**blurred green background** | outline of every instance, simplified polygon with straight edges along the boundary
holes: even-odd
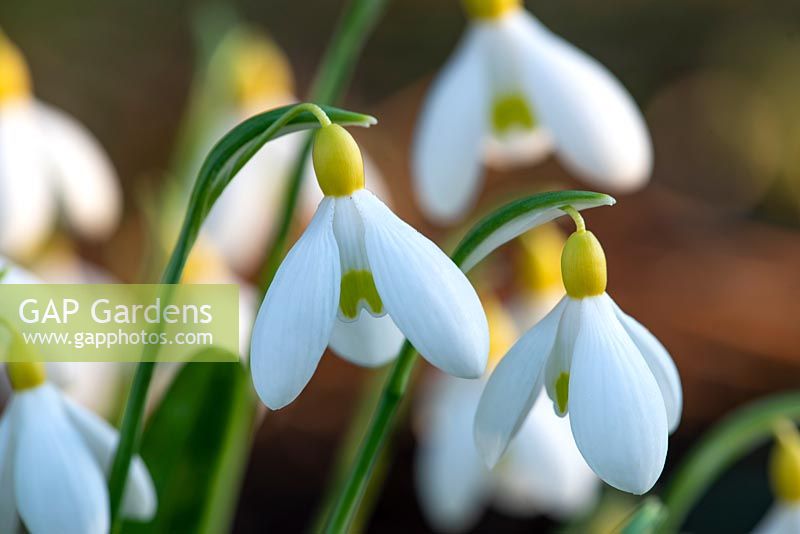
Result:
[[[526,1],[527,8],[550,28],[606,64],[630,90],[647,116],[655,147],[656,163],[652,185],[636,195],[619,197],[618,207],[590,212],[587,218],[605,245],[610,265],[609,288],[622,307],[649,327],[671,351],[684,380],[685,418],[672,441],[665,476],[691,443],[715,420],[738,405],[766,394],[800,387],[800,66],[800,10],[795,0],[558,1]],[[37,96],[77,116],[103,142],[120,174],[127,199],[125,223],[109,244],[83,247],[83,252],[126,280],[133,282],[142,248],[142,216],[135,200],[145,190],[158,190],[168,168],[193,75],[196,52],[195,25],[202,2],[4,0],[0,5],[0,26],[27,54]],[[395,211],[433,237],[444,237],[443,230],[426,224],[410,199],[408,149],[416,114],[429,81],[451,52],[466,22],[457,1],[404,0],[392,2],[366,48],[344,103],[348,108],[377,115],[381,124],[357,136],[382,171],[395,195]],[[308,390],[290,407],[267,416],[257,436],[235,524],[235,532],[296,531],[309,520],[322,494],[332,458],[369,372],[336,358],[325,357]],[[291,59],[300,95],[308,86],[344,2],[283,0],[230,2],[241,19],[270,33]],[[770,503],[762,452],[744,460],[718,483],[690,519],[686,530],[697,532],[746,532]],[[424,531],[426,526],[418,510],[412,485],[413,436],[404,428],[392,446],[395,458],[369,527],[372,532]],[[552,158],[543,165],[504,175],[492,174],[482,210],[511,195],[559,181],[579,187]],[[544,520],[520,522],[491,513],[478,526],[484,532],[527,532],[550,525]]]

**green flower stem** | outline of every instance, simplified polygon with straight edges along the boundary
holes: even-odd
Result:
[[[354,70],[361,51],[385,7],[387,0],[351,0],[333,36],[319,67],[315,80],[309,93],[309,100],[323,104],[332,104],[340,98],[345,90]],[[281,262],[297,204],[301,184],[311,147],[310,137],[304,145],[292,170],[277,230],[271,241],[259,278],[259,283],[262,293],[266,292]]]
[[[324,110],[313,104],[304,103],[267,112],[245,121],[228,134],[214,147],[204,163],[194,187],[178,239],[161,279],[161,284],[178,284],[193,244],[196,240],[203,222],[217,199],[239,170],[267,141],[292,131],[316,127],[330,117],[344,123],[367,125],[374,123],[374,118],[330,108]],[[132,457],[138,449],[141,436],[141,426],[147,394],[155,367],[155,361],[144,361],[138,365],[128,398],[120,430],[120,437],[109,478],[109,498],[111,514],[116,528],[120,525],[118,513]],[[148,345],[145,349],[147,356],[144,360],[152,360],[158,345]]]
[[[360,447],[353,467],[325,528],[324,532],[328,534],[337,534],[346,532],[349,525],[358,509],[361,499],[369,481],[371,473],[384,443],[393,427],[394,419],[409,383],[417,358],[413,347],[407,340],[401,348],[396,361],[388,378],[374,416]]]
[[[784,418],[800,420],[800,392],[774,396],[754,403],[739,409],[731,414],[713,428],[689,453],[673,474],[663,494],[663,501],[667,514],[657,531],[661,533],[669,533],[678,532],[689,513],[698,500],[718,477],[739,459],[753,451],[772,437],[776,421]]]
[[[324,493],[324,498],[318,506],[314,518],[310,531],[319,533],[323,530],[329,515],[348,476],[350,466],[354,460],[357,449],[366,430],[373,412],[373,407],[377,402],[389,373],[389,368],[377,370],[369,375],[362,386],[359,398],[348,428],[347,432],[340,443],[336,452],[334,465],[330,470],[329,478]]]

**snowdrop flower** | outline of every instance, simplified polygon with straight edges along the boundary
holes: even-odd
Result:
[[[422,509],[432,526],[440,531],[455,532],[468,530],[475,525],[487,504],[492,503],[507,513],[518,516],[532,516],[541,512],[562,519],[584,511],[596,500],[598,481],[579,453],[572,438],[568,421],[557,417],[544,402],[537,403],[521,425],[519,434],[502,463],[490,472],[480,457],[472,437],[475,412],[485,383],[481,380],[467,380],[441,375],[431,384],[429,392],[420,404],[421,416],[420,442],[416,458],[416,475],[417,491]],[[490,330],[490,362],[499,359],[514,342],[517,331],[510,316],[495,299],[485,301],[485,308]]]
[[[280,212],[287,191],[288,179],[304,143],[305,136],[301,134],[282,136],[271,142],[256,154],[240,171],[215,204],[205,225],[204,233],[233,269],[243,273],[253,272],[264,259],[265,247],[271,237],[276,214]],[[250,117],[266,110],[297,102],[291,65],[282,50],[270,38],[249,29],[237,28],[229,33],[220,45],[209,65],[209,84],[223,80],[228,83],[228,90],[221,100],[226,102],[208,132],[208,138],[197,155],[197,170],[201,166],[202,160],[218,139],[237,124]],[[314,181],[311,165],[307,163],[298,203],[298,211],[304,222],[310,219],[323,195]],[[376,194],[383,199],[388,198],[383,182],[374,166],[365,157],[365,164]]]
[[[776,430],[777,442],[770,459],[770,480],[777,502],[762,520],[754,529],[753,534],[792,534],[800,532],[800,436],[793,422],[787,420],[781,422]]]
[[[569,170],[597,187],[620,191],[630,191],[642,186],[649,178],[652,165],[651,141],[643,118],[634,101],[617,79],[601,64],[548,30],[523,8],[519,0],[463,0],[470,22],[457,50],[435,82],[425,102],[417,128],[412,153],[412,164],[417,196],[425,214],[445,224],[461,218],[476,200],[480,187],[483,163],[503,168],[536,162],[554,151]]]
[[[103,420],[61,394],[57,389],[46,381],[44,365],[32,363],[8,363],[7,368],[14,394],[0,421],[0,532],[16,532],[20,530],[20,521],[31,534],[49,533],[106,534],[110,527],[106,474],[110,468],[118,439],[116,431]],[[150,520],[156,512],[156,496],[152,480],[142,460],[137,456],[133,461],[122,502],[122,515],[127,518],[144,521]]]
[[[679,424],[682,405],[682,390],[677,370],[665,348],[646,328],[622,311],[605,292],[607,275],[605,255],[596,237],[586,230],[580,214],[571,208],[564,207],[575,220],[578,230],[567,240],[562,254],[561,269],[566,295],[546,317],[518,340],[489,379],[478,408],[475,424],[475,437],[480,452],[489,465],[496,464],[533,406],[543,385],[558,415],[570,414],[570,424],[578,449],[598,476],[612,486],[631,493],[642,494],[652,487],[662,471],[666,457],[668,436]]]
[[[253,335],[251,357],[253,379],[257,393],[267,406],[273,409],[283,407],[297,397],[311,377],[331,336],[335,323],[354,321],[364,310],[377,320],[392,321],[426,359],[450,375],[472,378],[479,377],[485,369],[489,343],[486,319],[475,291],[463,273],[437,246],[400,219],[369,191],[364,188],[364,170],[359,148],[348,132],[341,126],[324,121],[314,140],[313,162],[319,184],[325,195],[307,229],[290,251],[280,267],[258,313]]]
[[[45,362],[46,370],[50,381],[77,402],[92,411],[110,418],[118,400],[123,364],[112,362]],[[51,283],[112,283],[108,274],[65,250],[54,250],[50,245],[44,256],[40,257],[36,265],[37,273],[31,273],[0,255],[0,271],[4,273],[0,282],[6,284],[34,284]],[[12,388],[4,375],[0,380],[0,399],[5,399],[10,396]]]
[[[87,238],[98,239],[106,237],[115,227],[121,213],[121,191],[111,163],[96,139],[72,117],[35,99],[32,95],[28,68],[20,51],[0,32],[0,150],[0,251],[15,257],[31,256],[48,236],[56,221],[58,206],[63,207],[65,218],[73,230]]]

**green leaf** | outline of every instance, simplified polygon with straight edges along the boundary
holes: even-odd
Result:
[[[631,515],[620,528],[620,534],[650,534],[654,532],[656,528],[664,518],[666,511],[662,503],[656,497],[652,497],[645,500]]]
[[[707,489],[721,474],[738,460],[753,451],[772,437],[776,420],[785,419],[800,420],[800,393],[790,393],[773,396],[748,405],[737,410],[728,416],[705,435],[702,439],[689,453],[675,471],[664,491],[662,500],[668,511],[666,519],[658,531],[668,533],[677,532],[690,511]]]
[[[124,522],[123,533],[130,534],[187,532],[212,534],[229,530],[237,500],[230,496],[238,494],[244,464],[239,460],[248,454],[256,405],[247,371],[239,362],[231,363],[188,363],[181,368],[161,403],[152,416],[145,430],[140,454],[147,465],[153,478],[159,500],[156,518],[148,523]]]
[[[525,232],[565,214],[560,208],[567,206],[580,210],[603,206],[611,206],[616,202],[613,197],[600,193],[580,191],[554,191],[535,195],[507,204],[485,217],[472,228],[458,246],[452,256],[453,260],[464,272],[468,272],[494,250]]]

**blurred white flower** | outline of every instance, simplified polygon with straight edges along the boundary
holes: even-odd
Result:
[[[48,236],[56,222],[59,207],[63,208],[65,218],[72,230],[87,238],[98,239],[106,237],[116,227],[122,208],[121,190],[111,163],[97,140],[72,117],[35,99],[32,94],[28,68],[20,51],[0,31],[0,251],[16,258],[31,256]]]
[[[7,368],[14,394],[0,421],[0,531],[10,533],[20,531],[20,520],[31,534],[65,533],[88,534],[106,534],[110,529],[109,506],[106,479],[118,441],[118,433],[108,423],[63,395],[45,380],[44,366],[28,363],[8,363]],[[125,518],[144,521],[154,517],[158,499],[148,471],[141,458],[135,456],[132,463],[123,498],[121,512]]]
[[[508,307],[518,328],[525,331],[540,321],[563,298],[564,290],[560,273],[560,258],[565,240],[563,233],[555,223],[547,223],[522,234],[517,241],[519,253],[515,256],[514,269],[515,284],[513,293],[508,300]]]
[[[287,191],[289,174],[303,146],[305,135],[293,134],[272,141],[255,155],[239,172],[220,197],[211,211],[203,231],[235,270],[244,273],[252,272],[263,262],[266,246],[272,234],[277,216],[281,211]],[[244,120],[256,114],[278,107],[297,102],[294,92],[293,77],[288,59],[276,44],[266,37],[255,32],[239,28],[233,31],[224,39],[210,65],[210,75],[226,80],[231,85],[228,104],[211,129],[201,157],[228,131]],[[298,204],[298,212],[304,223],[310,219],[323,196],[316,183],[310,160],[305,167]],[[371,178],[372,188],[380,198],[387,199],[388,195],[381,176],[369,159],[365,158],[366,171]],[[198,171],[202,160],[197,165]]]
[[[421,207],[428,216],[442,222],[451,222],[463,216],[475,201],[480,189],[483,163],[502,168],[537,162],[553,151],[571,171],[593,185],[609,190],[630,191],[642,186],[649,179],[652,165],[651,141],[644,119],[632,98],[616,78],[598,62],[548,30],[515,0],[466,0],[465,5],[471,21],[452,58],[435,81],[421,112],[412,149],[412,165],[416,191]]]
[[[47,372],[50,380],[77,402],[93,411],[109,418],[113,416],[120,400],[120,388],[124,365],[116,362],[46,362]],[[66,249],[50,248],[35,267],[39,273],[33,274],[0,255],[0,270],[5,273],[0,282],[4,284],[81,283],[112,283],[114,278],[98,267],[89,264]],[[0,398],[7,398],[10,394],[10,386],[5,376],[0,381]],[[39,276],[44,273],[47,281]]]
[[[486,319],[477,296],[464,274],[437,246],[400,219],[370,192],[364,189],[364,170],[358,146],[346,130],[335,124],[322,127],[316,134],[313,151],[313,162],[319,184],[325,195],[306,231],[290,251],[279,269],[259,311],[253,333],[251,363],[256,391],[267,406],[276,409],[292,402],[309,381],[331,337],[337,321],[350,322],[360,318],[380,322],[386,314],[418,351],[434,365],[452,375],[475,378],[482,375],[486,365],[489,343]],[[342,354],[357,363],[366,363],[363,358]]]
[[[800,436],[793,422],[786,420],[780,422],[776,429],[777,442],[771,454],[769,471],[771,483],[776,502],[766,515],[753,530],[753,534],[794,534],[800,531]]]
[[[518,340],[490,377],[478,408],[475,424],[475,435],[478,448],[489,465],[496,464],[536,401],[543,385],[557,414],[564,416],[569,411],[571,428],[578,448],[591,468],[607,483],[621,490],[637,494],[647,492],[660,476],[666,457],[668,436],[679,424],[682,404],[682,392],[678,372],[667,351],[649,331],[619,308],[606,293],[606,263],[602,248],[592,233],[586,231],[580,216],[576,214],[579,229],[567,241],[562,256],[562,275],[567,295],[546,317]]]
[[[419,446],[416,459],[416,481],[420,504],[431,525],[440,531],[455,532],[468,530],[477,522],[486,506],[493,502],[506,513],[519,516],[531,516],[542,513],[562,519],[584,511],[597,499],[598,480],[580,455],[571,436],[568,420],[559,418],[542,402],[536,404],[524,421],[504,460],[489,472],[478,452],[473,437],[473,429],[475,414],[485,382],[481,380],[465,380],[444,375],[437,377],[420,403]],[[500,358],[517,336],[512,320],[496,301],[486,300],[485,307],[490,327],[490,358]]]

